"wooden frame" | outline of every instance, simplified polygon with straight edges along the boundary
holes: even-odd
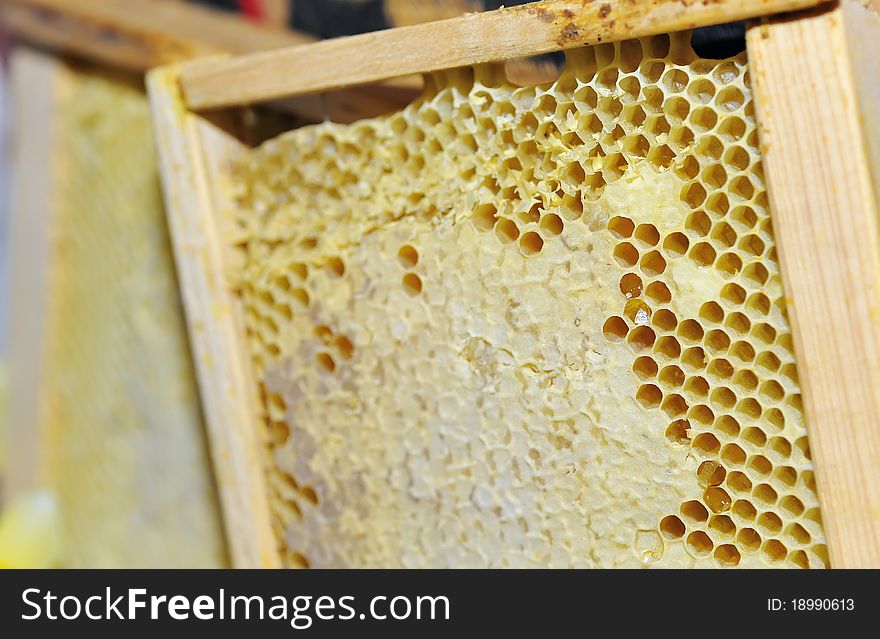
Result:
[[[263,502],[252,500],[259,484],[253,460],[260,455],[259,414],[251,406],[254,388],[243,344],[238,304],[218,287],[222,271],[221,214],[208,178],[215,166],[214,156],[225,157],[240,143],[196,111],[260,101],[382,80],[398,75],[506,59],[611,40],[662,33],[734,19],[749,18],[814,7],[806,13],[767,18],[749,27],[748,48],[765,165],[781,258],[832,565],[836,567],[880,567],[880,309],[880,136],[880,97],[871,79],[878,76],[880,17],[875,0],[806,1],[726,1],[710,4],[679,2],[583,4],[550,0],[523,7],[226,60],[197,62],[154,72],[149,82],[181,277],[193,339],[200,354],[200,381],[216,447],[227,454],[216,455],[221,477],[244,477],[241,484],[223,482],[223,500],[248,520],[231,522],[230,539],[239,534],[239,565],[259,565],[273,549],[267,540],[269,525]],[[242,401],[230,407],[230,393]]]
[[[836,567],[880,567],[880,306],[880,138],[877,133],[880,122],[880,12],[854,0],[794,18],[770,19],[748,31],[748,44],[765,167],[796,349],[830,555]]]
[[[239,346],[245,337],[240,309],[226,285],[221,220],[224,208],[221,192],[213,187],[214,180],[244,146],[229,130],[234,127],[234,120],[227,118],[209,120],[180,109],[175,67],[150,74],[149,83],[155,130],[159,132],[175,131],[174,142],[160,132],[158,149],[167,206],[175,207],[168,217],[181,287],[190,292],[183,296],[189,329],[199,337],[191,341],[205,414],[231,557],[235,567],[278,567],[280,563],[269,520],[269,508],[259,438],[257,389],[248,356]]]
[[[42,488],[45,480],[45,461],[41,451],[45,435],[42,431],[45,407],[40,398],[41,381],[44,374],[48,331],[50,278],[53,266],[51,228],[55,197],[52,186],[58,169],[52,154],[59,91],[63,90],[61,63],[51,55],[23,48],[11,56],[13,111],[18,117],[12,152],[12,211],[23,211],[27,214],[11,216],[10,248],[11,252],[10,299],[15,301],[11,310],[9,332],[17,338],[10,341],[9,364],[14,373],[9,378],[9,421],[4,489],[5,496],[9,501],[14,496]]]

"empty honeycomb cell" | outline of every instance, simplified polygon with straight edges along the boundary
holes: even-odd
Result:
[[[761,535],[753,528],[745,527],[739,529],[736,536],[737,546],[745,552],[751,553],[756,552],[761,548],[762,540]]]
[[[512,220],[505,218],[500,218],[496,224],[495,230],[498,237],[503,243],[510,243],[514,242],[519,238],[520,232],[518,226]]]
[[[663,336],[656,340],[656,344],[654,346],[654,352],[659,356],[665,357],[668,360],[676,360],[682,355],[682,350],[678,341],[673,336]]]
[[[564,223],[562,219],[555,214],[549,213],[541,217],[540,224],[541,228],[549,234],[552,235],[560,235],[564,228]]]
[[[795,486],[798,477],[796,469],[790,466],[779,466],[774,471],[774,479],[775,479],[784,485],[790,488]]]
[[[655,277],[660,275],[666,270],[667,264],[665,260],[658,251],[650,251],[641,258],[640,265],[640,269],[647,277]]]
[[[751,492],[753,484],[745,473],[738,471],[733,471],[727,475],[726,485],[734,492],[741,494],[748,494]]]
[[[729,379],[733,376],[735,369],[731,363],[727,360],[722,358],[712,359],[707,368],[707,373],[711,379],[716,382],[723,382]],[[719,404],[732,405],[736,403],[736,396],[728,389],[721,387],[714,391],[719,394]],[[724,399],[720,398],[723,394]]]
[[[659,373],[658,380],[665,386],[671,388],[678,388],[684,383],[685,377],[684,372],[677,366],[672,365],[664,367]]]
[[[694,133],[689,127],[682,124],[672,129],[669,135],[669,141],[679,152],[690,148],[694,140]]]
[[[345,336],[340,336],[335,339],[334,344],[338,353],[342,358],[347,360],[352,358],[354,351],[354,346],[349,338]]]
[[[724,286],[721,291],[721,298],[726,302],[732,306],[738,306],[743,304],[746,300],[746,292],[744,288],[735,283],[731,283]]]
[[[757,485],[753,490],[753,494],[763,505],[768,507],[775,505],[778,495],[771,485],[765,483]]]
[[[775,354],[769,351],[766,351],[759,354],[756,358],[756,366],[771,374],[780,369],[781,362]]]
[[[741,119],[737,117],[730,117],[722,120],[722,122],[716,131],[724,138],[731,141],[740,141],[746,133],[747,129],[746,123]]]
[[[709,242],[701,242],[694,245],[689,252],[689,256],[694,263],[699,267],[707,267],[712,265],[716,258],[716,251]]]
[[[677,334],[685,341],[689,343],[697,343],[701,342],[704,336],[704,330],[701,324],[695,320],[691,319],[684,320],[679,326]]]
[[[710,537],[704,531],[694,531],[687,536],[687,546],[691,553],[696,556],[704,556],[710,554],[714,546],[714,545]]]
[[[718,410],[729,411],[735,406],[737,397],[735,393],[729,388],[721,386],[713,389],[710,395],[711,404]]]
[[[663,393],[656,385],[650,384],[646,384],[639,388],[636,394],[637,401],[643,406],[647,408],[658,406],[663,398]]]
[[[338,257],[332,257],[327,260],[326,267],[331,277],[342,277],[345,272],[345,265],[343,261]]]
[[[757,388],[758,382],[757,376],[750,370],[746,369],[744,370],[740,370],[734,375],[733,384],[737,391],[741,393],[751,393]]]
[[[701,370],[705,368],[707,363],[706,355],[704,350],[698,346],[697,346],[686,349],[681,355],[682,364],[693,370]]]
[[[718,270],[722,272],[725,276],[730,277],[736,276],[743,269],[743,263],[741,258],[734,252],[730,252],[722,255],[718,258],[715,265]]]
[[[543,238],[536,232],[531,231],[522,235],[519,244],[521,252],[526,256],[538,254],[543,249],[544,243]]]
[[[702,455],[707,457],[716,455],[720,447],[720,443],[717,438],[711,433],[701,433],[693,440],[692,445],[695,451]]]
[[[750,444],[759,450],[763,448],[767,440],[766,434],[758,427],[749,427],[743,431],[742,439]]]
[[[804,511],[804,506],[802,501],[794,495],[787,495],[781,499],[779,503],[782,510],[788,514],[792,518],[799,517]]]
[[[668,134],[671,130],[669,123],[665,116],[657,114],[647,118],[644,127],[647,132],[657,139],[661,136]],[[662,104],[662,94],[655,93],[649,91],[647,95],[652,96],[657,96],[657,102],[652,104],[657,108],[661,108]],[[657,146],[652,146],[653,152]]]
[[[739,241],[739,249],[753,257],[760,257],[767,249],[767,245],[761,238],[756,235],[747,235]]]
[[[699,523],[706,522],[709,517],[709,513],[705,506],[701,502],[694,500],[690,500],[681,505],[680,511],[685,520],[694,523]]]
[[[666,415],[671,418],[675,418],[680,417],[686,414],[688,407],[687,401],[680,395],[676,394],[671,394],[665,397],[661,406]]]
[[[700,307],[699,314],[700,318],[709,323],[720,324],[724,319],[725,314],[723,309],[716,301],[710,301],[705,303]]]
[[[653,325],[663,331],[670,332],[674,331],[677,326],[677,319],[674,313],[667,309],[661,309],[653,314]]]
[[[316,357],[316,361],[319,367],[324,370],[331,373],[335,371],[336,365],[335,361],[331,354],[324,352],[320,352]]]
[[[645,295],[658,304],[664,304],[671,301],[671,293],[666,284],[660,281],[656,281],[649,283],[645,289]]]
[[[611,317],[606,320],[603,326],[603,333],[606,339],[610,341],[619,341],[624,339],[629,331],[626,321],[620,317]]]
[[[658,366],[655,360],[648,356],[640,356],[634,361],[632,369],[637,376],[642,379],[649,379],[655,377],[658,372]]]
[[[660,239],[660,235],[656,227],[651,224],[641,224],[635,228],[635,238],[647,247],[652,247],[657,245]]]
[[[796,367],[792,364],[786,364],[780,368],[780,374],[789,379],[791,383],[795,384],[799,383]]]
[[[411,269],[417,265],[419,260],[419,255],[417,250],[412,246],[407,244],[401,247],[398,252],[398,258],[402,266],[407,269]]]
[[[707,380],[700,376],[695,376],[693,377],[689,377],[685,383],[684,389],[687,393],[696,398],[702,400],[707,396],[710,388]]]
[[[808,531],[804,527],[797,523],[790,523],[785,529],[783,534],[787,542],[791,545],[808,545],[811,541],[811,537]]]
[[[664,144],[662,145],[653,147],[648,155],[648,161],[660,169],[666,169],[671,166],[675,158],[675,153],[670,149],[668,145]],[[658,126],[660,122],[665,123],[665,119],[657,120]]]
[[[779,516],[772,512],[764,512],[759,515],[757,519],[757,526],[767,534],[775,534],[781,531],[782,527],[782,521]]]
[[[668,235],[664,241],[663,247],[667,254],[673,257],[681,256],[686,253],[689,247],[689,241],[686,235],[680,232],[676,232]]]
[[[668,515],[662,519],[659,526],[661,532],[665,538],[672,540],[682,538],[686,531],[685,525],[680,518],[674,515]]]
[[[538,203],[533,203],[528,210],[519,212],[517,215],[521,222],[525,224],[540,222],[541,216],[541,205]]]
[[[640,352],[651,349],[656,339],[656,335],[653,329],[647,326],[636,326],[628,335],[627,340],[631,348],[636,352]]]
[[[682,201],[692,208],[695,209],[699,207],[705,202],[707,195],[706,189],[700,182],[693,182],[685,187],[684,186],[681,195]]]
[[[746,454],[741,447],[734,443],[731,443],[724,446],[721,451],[721,458],[724,463],[729,466],[742,466],[746,460]]]
[[[729,112],[735,111],[741,108],[745,102],[745,97],[742,91],[738,87],[730,86],[721,90],[717,95],[715,101],[718,107]]]
[[[822,566],[821,523],[804,517],[819,510],[810,471],[797,378],[779,372],[793,360],[744,56],[701,61],[690,48],[686,33],[571,50],[558,80],[536,87],[510,85],[498,65],[433,74],[423,97],[396,114],[346,125],[326,123],[285,133],[248,152],[237,176],[246,261],[241,289],[258,377],[297,408],[289,439],[271,442],[272,473],[296,470],[297,484],[323,496],[313,501],[297,487],[284,496],[298,506],[274,505],[280,544],[313,566],[556,566],[613,565]],[[335,257],[344,261],[343,277],[297,277],[289,263],[319,268]],[[402,276],[407,293],[431,278],[431,302],[395,308]],[[779,563],[760,551],[773,538],[803,553]],[[779,495],[772,507],[782,526],[767,530],[766,485]],[[336,373],[328,378],[326,366],[298,366],[317,352],[331,357]],[[593,502],[575,495],[599,495],[609,506],[597,513]],[[781,505],[789,496],[801,500],[803,515]],[[307,311],[296,301],[296,288],[308,293]],[[669,472],[684,463],[696,463],[696,472]],[[588,520],[590,535],[573,534]],[[575,469],[548,476],[549,468]],[[525,498],[539,484],[541,496]]]
[[[480,231],[488,231],[494,228],[498,218],[497,209],[493,204],[482,204],[475,209],[473,215],[474,224]]]
[[[785,560],[788,553],[788,550],[781,541],[774,539],[770,539],[765,542],[762,548],[762,552],[767,561],[773,563],[779,563]]]
[[[726,353],[730,347],[730,336],[719,328],[714,328],[704,335],[703,342],[710,353],[717,354]],[[733,369],[731,365],[726,371],[731,373]]]
[[[808,569],[810,566],[808,557],[805,551],[799,550],[794,552],[789,555],[789,559],[793,564],[799,568],[804,569]]]
[[[639,134],[639,135],[630,136],[624,144],[624,150],[627,155],[637,158],[645,158],[651,149],[651,145],[645,137]],[[645,118],[644,112],[640,109],[634,114],[629,117],[636,126],[641,125]]]
[[[731,510],[733,514],[741,520],[747,522],[754,521],[757,515],[757,511],[753,504],[747,499],[740,499],[735,501]]]
[[[742,364],[749,364],[755,359],[756,355],[754,347],[746,341],[738,341],[730,346],[729,351],[732,358],[739,361]]]
[[[718,119],[716,112],[712,109],[708,107],[703,107],[694,110],[690,115],[689,122],[699,131],[703,132],[712,130],[716,126]],[[724,180],[712,185],[718,187],[724,184]]]
[[[422,291],[422,282],[420,277],[414,273],[408,273],[403,276],[402,282],[404,290],[410,295],[413,296],[419,295]]]
[[[680,124],[687,118],[690,112],[690,105],[686,99],[679,97],[673,97],[668,99],[664,104],[664,112],[669,122],[673,124]]]
[[[720,415],[716,421],[715,425],[714,425],[717,430],[728,437],[733,438],[737,437],[741,431],[740,423],[732,415]]]
[[[298,287],[291,290],[291,298],[297,302],[300,306],[304,307],[308,307],[311,301],[308,291],[302,288]]]

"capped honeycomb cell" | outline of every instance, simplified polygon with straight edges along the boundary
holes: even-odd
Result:
[[[246,154],[235,171],[241,291],[253,359],[264,397],[283,397],[284,415],[266,414],[267,425],[284,422],[290,437],[267,443],[276,534],[290,566],[597,566],[820,567],[827,562],[783,293],[773,240],[744,55],[724,60],[699,60],[682,33],[572,50],[557,82],[522,88],[505,81],[502,69],[491,65],[432,74],[424,97],[394,115],[345,125],[326,123],[284,133]]]

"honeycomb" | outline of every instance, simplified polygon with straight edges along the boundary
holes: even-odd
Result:
[[[58,88],[57,127],[53,151],[57,163],[53,217],[53,260],[46,373],[42,389],[46,408],[44,455],[48,486],[58,501],[65,549],[64,564],[73,567],[219,566],[225,564],[225,548],[203,434],[197,389],[191,363],[163,209],[146,96],[136,80],[89,67],[65,65]]]
[[[722,60],[699,59],[682,33],[571,50],[559,80],[543,86],[515,87],[496,64],[430,75],[424,97],[396,114],[346,125],[327,123],[288,131],[250,151],[234,171],[237,225],[229,239],[241,261],[227,274],[245,309],[250,350],[262,393],[273,523],[286,565],[370,567],[823,567],[828,560],[760,157],[745,54]]]

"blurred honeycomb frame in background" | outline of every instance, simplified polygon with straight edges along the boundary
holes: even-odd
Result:
[[[283,133],[252,149],[181,105],[177,68],[156,72],[149,83],[160,140],[165,187],[197,359],[211,357],[199,372],[212,438],[229,457],[220,472],[247,478],[224,495],[237,564],[302,566],[824,566],[829,561],[812,462],[796,361],[808,351],[811,379],[836,388],[833,363],[808,335],[800,343],[789,330],[790,300],[812,309],[806,274],[783,289],[770,213],[785,215],[786,248],[799,258],[791,224],[793,174],[767,191],[766,161],[777,150],[757,135],[780,115],[756,111],[747,56],[708,61],[694,55],[686,32],[573,49],[557,82],[516,88],[498,64],[431,73],[424,96],[398,113],[345,125],[327,123]],[[778,81],[772,48],[826,28],[839,38],[839,11],[873,10],[847,3],[807,15],[791,28],[781,21],[750,28],[750,51]],[[870,466],[841,474],[830,464],[822,499],[832,496],[833,527],[854,523],[863,540],[835,550],[840,565],[876,562],[871,541],[878,524],[869,514],[841,517],[836,507],[855,497],[851,481]],[[872,457],[877,435],[864,427],[865,413],[826,399],[840,415],[809,407],[830,437],[842,427],[859,427]],[[876,227],[873,193],[855,202],[856,214]],[[868,171],[858,172],[854,199],[870,192]],[[851,320],[874,353],[876,331]],[[856,381],[850,388],[876,403],[870,384]],[[799,170],[809,160],[778,153]],[[813,149],[813,136],[791,143]],[[849,91],[849,66],[839,81]],[[210,308],[229,309],[219,321]],[[819,179],[814,188],[837,191]]]
[[[54,509],[58,518],[29,521],[22,516],[7,537],[29,539],[58,538],[58,550],[43,547],[39,565],[73,567],[221,567],[227,563],[225,542],[164,213],[147,99],[141,76],[83,62],[75,62],[19,44],[10,54],[14,122],[11,248],[10,358],[7,444],[4,468],[4,507],[10,512],[28,512],[30,500],[41,499],[39,513]],[[18,543],[17,548],[0,547],[0,563],[23,567],[36,565],[26,557],[33,551]]]

